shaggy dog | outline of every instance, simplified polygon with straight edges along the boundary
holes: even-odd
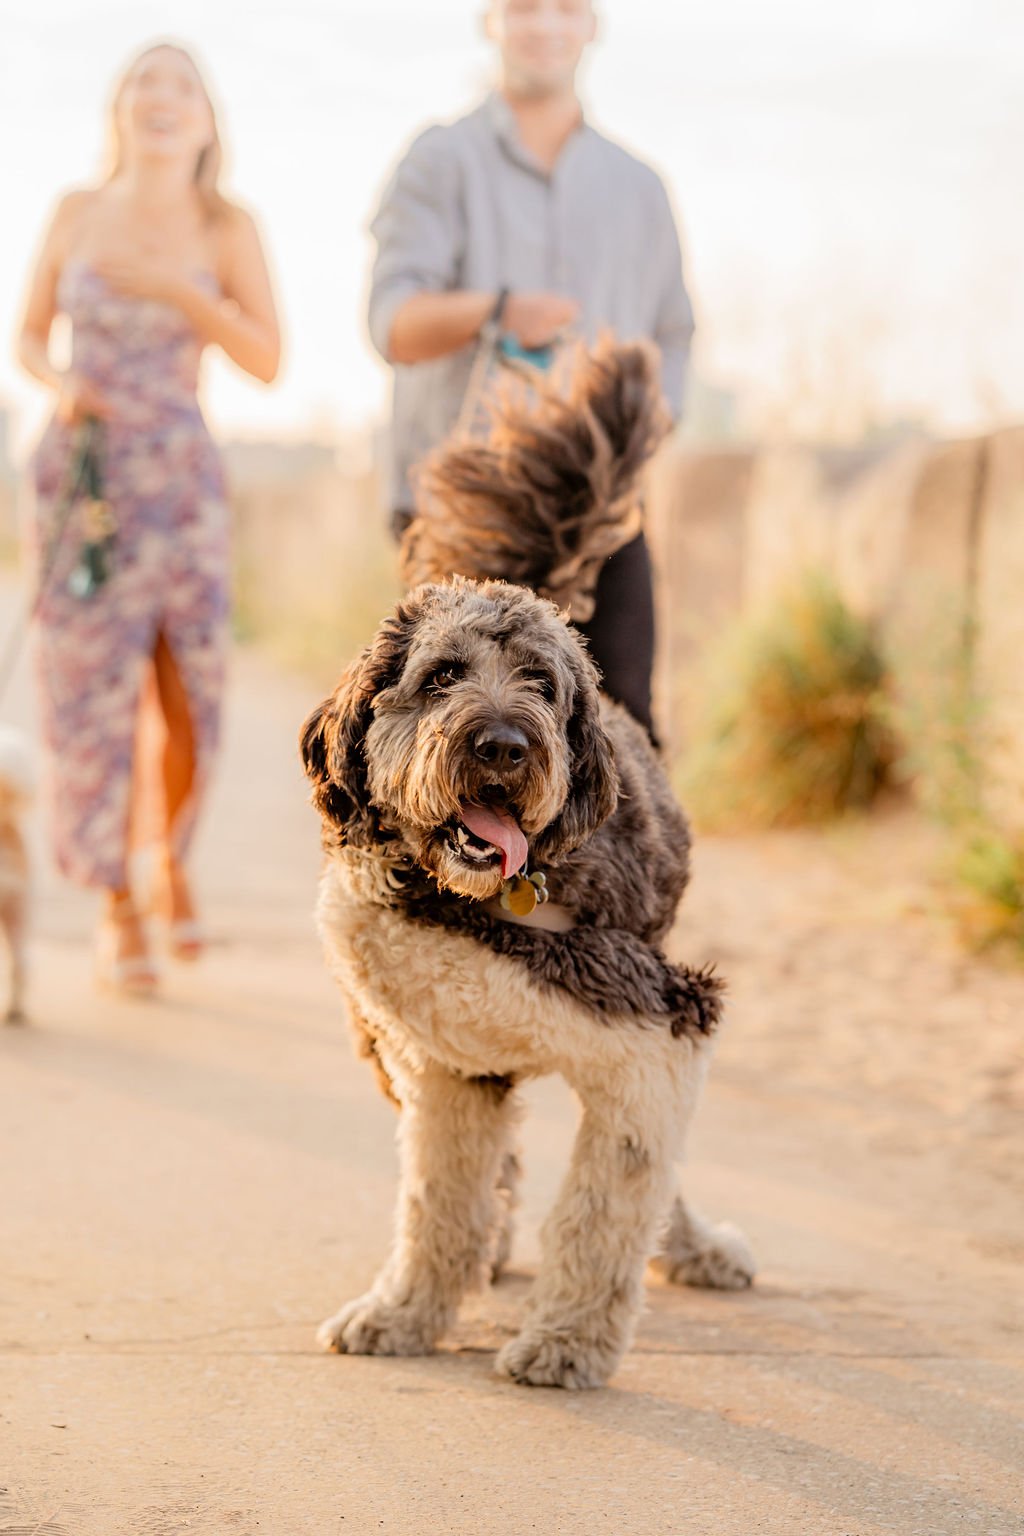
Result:
[[[405,572],[419,581],[303,728],[302,753],[323,823],[326,860],[317,911],[322,941],[364,1043],[401,1108],[401,1184],[394,1250],[370,1291],[323,1324],[320,1342],[338,1352],[412,1355],[431,1351],[451,1323],[465,1289],[506,1257],[517,1166],[514,1148],[520,1082],[560,1072],[578,1094],[583,1114],[569,1172],[543,1233],[543,1259],[522,1331],[499,1352],[498,1369],[521,1383],[591,1388],[607,1381],[628,1345],[641,1303],[644,1265],[662,1235],[661,1270],[672,1280],[732,1287],[749,1284],[753,1260],[735,1229],[709,1226],[672,1197],[673,1167],[705,1073],[723,990],[714,974],[671,964],[661,949],[688,877],[688,829],[646,734],[623,709],[600,696],[595,666],[557,606],[586,613],[600,563],[635,526],[638,475],[661,430],[651,359],[637,348],[606,348],[586,361],[569,391],[501,404],[489,445],[452,444],[426,466],[419,512],[403,550]]]

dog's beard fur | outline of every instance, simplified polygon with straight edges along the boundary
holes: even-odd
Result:
[[[483,864],[459,847],[462,802],[506,809],[529,840],[550,825],[563,809],[569,791],[569,745],[549,703],[539,694],[536,684],[507,675],[488,686],[477,676],[453,683],[440,697],[403,699],[401,686],[379,695],[366,740],[369,790],[374,803],[400,832],[414,859],[444,887],[471,898],[488,899],[501,889],[503,878],[500,855]],[[475,738],[497,720],[519,729],[530,743],[523,766],[502,770],[480,761],[474,750]]]

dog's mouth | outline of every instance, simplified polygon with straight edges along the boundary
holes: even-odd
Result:
[[[526,863],[528,852],[527,840],[519,824],[514,806],[493,801],[485,805],[462,800],[460,804],[458,817],[452,818],[445,829],[447,844],[451,854],[474,869],[495,868],[500,864],[502,876],[505,880],[518,872]]]

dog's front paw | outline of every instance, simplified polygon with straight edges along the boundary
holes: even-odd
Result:
[[[417,1356],[432,1353],[436,1342],[436,1331],[420,1313],[410,1307],[388,1303],[371,1292],[345,1305],[319,1327],[316,1339],[322,1348],[331,1352],[364,1355]]]
[[[501,1349],[496,1362],[496,1370],[516,1382],[526,1385],[559,1387],[571,1390],[595,1388],[605,1384],[619,1362],[621,1351],[614,1348],[602,1347],[591,1340],[564,1330],[548,1329],[541,1324],[526,1328]]]
[[[756,1274],[756,1261],[747,1239],[737,1227],[727,1222],[714,1224],[693,1217],[685,1234],[670,1232],[664,1248],[651,1262],[651,1269],[670,1284],[727,1290],[748,1289]]]

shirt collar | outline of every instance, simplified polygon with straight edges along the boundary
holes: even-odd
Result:
[[[486,114],[497,139],[508,156],[521,167],[546,180],[550,179],[558,172],[574,146],[588,129],[586,117],[582,107],[579,127],[566,143],[554,167],[549,171],[523,143],[519,131],[514,111],[504,95],[498,90],[493,90],[485,99],[484,106]]]

